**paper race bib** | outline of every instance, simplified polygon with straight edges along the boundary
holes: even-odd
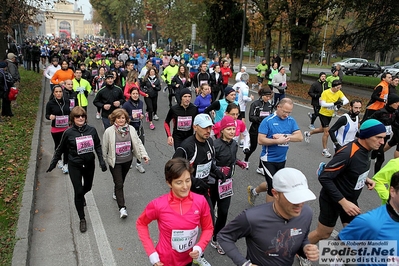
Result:
[[[365,184],[366,179],[368,176],[368,174],[370,170],[367,171],[359,176],[356,184],[354,190],[359,190],[363,188]]]
[[[140,119],[142,114],[142,109],[135,109],[133,110],[132,111],[132,118],[133,122],[137,122],[141,120]]]
[[[178,252],[181,253],[191,249],[195,244],[197,240],[198,234],[198,225],[197,227],[191,230],[172,230],[172,236],[171,240],[172,248]]]
[[[264,111],[260,111],[259,117],[260,116],[261,117],[265,117],[270,115],[270,112]]]
[[[125,141],[127,142],[116,142],[116,148],[115,146],[116,155],[122,157],[126,157],[130,155],[131,149],[131,142],[129,141]]]
[[[261,77],[265,77],[266,71],[261,71],[260,74]]]
[[[78,155],[89,153],[94,151],[94,143],[93,139],[91,135],[86,136],[76,137],[76,141],[77,151]]]
[[[189,131],[191,129],[192,123],[192,117],[190,116],[178,116],[177,119],[177,129],[183,131]]]
[[[55,121],[55,127],[60,128],[68,127],[69,118],[68,115],[64,115],[60,116],[56,116]]]
[[[80,94],[84,94],[85,88],[83,87],[79,87],[75,90]]]
[[[208,81],[206,80],[201,80],[200,82],[200,86],[204,84],[208,84]]]
[[[72,110],[75,106],[75,99],[69,99],[70,101],[70,110]]]
[[[210,173],[211,165],[212,161],[209,161],[209,162],[205,164],[201,164],[197,165],[196,171],[196,175],[195,178],[203,179],[204,178],[208,177]]]
[[[219,180],[218,187],[219,198],[221,199],[232,196],[233,194],[232,178],[228,178],[230,179],[226,179],[226,181],[222,184],[221,185],[221,180]]]

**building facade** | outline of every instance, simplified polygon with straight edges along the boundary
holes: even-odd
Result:
[[[64,38],[73,38],[78,37],[83,38],[85,34],[84,27],[84,15],[81,8],[78,8],[75,1],[75,4],[67,2],[68,3],[56,3],[53,9],[46,10],[51,13],[52,17],[46,20],[45,25],[46,35],[52,35],[57,38],[57,37]]]

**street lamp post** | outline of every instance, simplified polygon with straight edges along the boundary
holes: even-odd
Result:
[[[325,27],[323,41],[322,49],[320,57],[320,65],[321,67],[323,63],[323,59],[325,52],[324,50],[325,48],[326,34],[328,26],[328,20],[329,12],[329,8],[327,8],[326,24]]]

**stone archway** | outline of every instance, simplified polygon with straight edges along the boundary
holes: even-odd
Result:
[[[71,36],[71,24],[67,21],[61,21],[59,27],[59,34],[60,38],[64,39],[72,37]]]

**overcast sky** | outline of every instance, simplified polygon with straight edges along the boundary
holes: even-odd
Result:
[[[90,12],[92,8],[90,3],[89,0],[78,0],[78,7],[82,7],[82,12],[85,14],[84,19],[86,20],[91,19],[91,15]]]

